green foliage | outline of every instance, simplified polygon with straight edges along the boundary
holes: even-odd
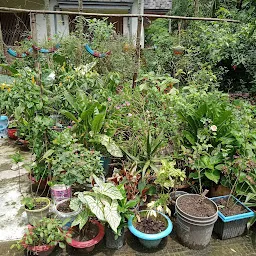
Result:
[[[70,207],[74,210],[78,209],[80,207],[87,211],[91,211],[87,214],[90,216],[96,216],[100,221],[107,222],[116,234],[121,221],[121,217],[118,208],[118,200],[122,200],[123,196],[117,187],[110,183],[105,183],[94,175],[93,176],[94,180],[98,186],[93,186],[93,191],[89,192],[77,192],[77,196],[78,200],[77,199],[73,200],[72,198]],[[81,218],[81,214],[79,214],[75,221],[74,221],[72,225],[79,225],[80,229],[87,223]]]
[[[162,160],[161,163],[162,164],[160,168],[156,173],[155,176],[156,174],[155,184],[157,184],[166,189],[175,188],[176,185],[183,181],[186,177],[185,171],[181,171],[180,169],[177,169],[174,167],[176,163],[175,162],[171,162],[166,160]]]
[[[67,129],[62,132],[53,140],[51,149],[50,149],[44,154],[43,159],[51,167],[52,177],[53,177],[52,182],[57,183],[61,183],[67,185],[71,185],[75,183],[84,184],[90,182],[90,176],[93,174],[100,176],[103,174],[103,168],[101,160],[101,156],[99,152],[93,150],[89,150],[85,148],[83,144],[79,144],[77,139],[71,134],[69,129]]]
[[[101,104],[97,101],[91,102],[83,91],[79,90],[76,98],[74,97],[66,91],[64,93],[66,99],[72,107],[73,113],[66,110],[62,110],[61,113],[75,123],[72,129],[77,135],[79,139],[79,141],[83,143],[88,147],[92,146],[97,149],[99,144],[105,147],[108,153],[116,157],[122,157],[122,153],[118,146],[115,143],[112,138],[108,136],[108,131],[105,132],[104,127],[106,116],[106,108],[105,104]]]
[[[44,217],[44,218],[39,221],[36,226],[33,227],[31,226],[26,230],[24,235],[22,239],[15,244],[12,245],[11,248],[16,248],[20,250],[25,248],[29,246],[38,246],[47,245],[54,246],[58,244],[61,248],[65,248],[65,242],[64,244],[66,232],[60,229],[61,225],[61,221],[57,219],[49,219]]]
[[[35,208],[35,199],[31,197],[24,197],[21,202],[27,209],[32,210]]]

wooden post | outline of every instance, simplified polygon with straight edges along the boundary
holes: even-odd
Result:
[[[195,13],[195,17],[198,15],[199,11],[199,0],[194,0],[195,4],[195,8],[194,13]]]
[[[83,9],[83,0],[79,0],[79,11],[80,13]]]
[[[135,64],[135,71],[133,77],[133,83],[132,88],[135,88],[136,86],[136,81],[137,79],[140,66],[140,54],[141,46],[140,48],[141,36],[142,21],[142,17],[140,16],[139,15],[138,20],[137,32],[136,43],[136,47]]]
[[[0,24],[0,55],[3,55],[4,57],[4,52],[3,41],[2,32],[1,25],[1,21]]]
[[[37,35],[36,20],[36,15],[35,13],[31,13],[30,16],[31,33],[31,34],[33,41],[37,42]]]
[[[46,14],[46,25],[47,37],[50,38],[51,36],[51,28],[50,19],[50,15],[48,14]],[[49,0],[44,0],[45,4],[45,9],[48,10],[49,10]]]

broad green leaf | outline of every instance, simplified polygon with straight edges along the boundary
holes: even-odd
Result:
[[[60,113],[64,115],[69,119],[75,122],[76,123],[78,123],[79,122],[77,118],[70,112],[65,110],[61,110]]]
[[[117,229],[120,224],[121,219],[120,215],[117,210],[118,204],[117,200],[113,200],[111,204],[106,204],[104,208],[104,212],[105,218],[108,223],[114,232],[117,233]]]
[[[94,215],[95,213],[95,215],[99,220],[104,221],[105,219],[104,215],[104,211],[103,209],[104,207],[102,203],[97,199],[95,200],[92,196],[86,195],[85,194],[84,199],[85,199],[87,203],[87,207],[89,207],[89,208]]]
[[[64,94],[65,98],[77,113],[79,113],[79,107],[77,106],[76,99],[70,94],[66,91],[64,91]]]
[[[42,158],[43,159],[45,159],[52,155],[54,152],[54,151],[55,150],[51,149],[47,151],[46,151]]]
[[[183,133],[184,137],[188,140],[191,145],[195,145],[195,139],[193,135],[189,132],[187,131],[183,131]]]
[[[91,125],[91,129],[94,134],[98,134],[102,128],[102,127],[104,123],[105,117],[105,113],[101,113],[103,114],[99,114],[94,117]]]
[[[96,193],[100,193],[109,197],[113,200],[115,199],[119,199],[122,200],[123,198],[123,197],[121,193],[115,185],[111,183],[104,183],[99,187],[93,187],[93,189]]]
[[[88,219],[89,215],[88,217],[88,212],[86,211],[81,211],[83,212],[79,213],[75,220],[72,222],[72,226],[76,226],[79,225],[79,229],[82,229],[85,224],[87,223]]]
[[[107,150],[112,156],[117,157],[123,157],[122,151],[121,150],[116,144],[113,139],[108,136],[103,134],[100,134],[96,137],[98,137],[99,141],[102,145],[106,147]]]
[[[205,172],[205,176],[210,180],[216,183],[216,185],[219,181],[220,177],[220,171],[216,170],[206,170]]]

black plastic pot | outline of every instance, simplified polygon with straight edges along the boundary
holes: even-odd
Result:
[[[121,236],[119,236],[116,240],[115,238],[115,234],[111,228],[109,227],[107,227],[105,231],[106,245],[107,248],[114,249],[119,249],[123,247],[124,243],[125,236],[124,227],[121,232]]]
[[[240,201],[233,196],[231,194],[231,196],[235,202],[243,206],[247,211],[246,213],[239,214],[231,216],[227,216],[223,215],[219,210],[218,213],[218,219],[214,226],[214,231],[222,240],[232,238],[239,236],[240,236],[245,232],[247,224],[250,218],[254,216],[254,212],[247,207],[243,205]],[[217,200],[221,198],[226,198],[230,196],[228,195],[224,196],[223,196],[211,198],[211,200],[216,202]]]
[[[174,191],[170,193],[171,203],[170,209],[171,211],[171,216],[175,216],[175,207],[177,198],[182,195],[187,194],[188,194],[187,192],[183,191]]]

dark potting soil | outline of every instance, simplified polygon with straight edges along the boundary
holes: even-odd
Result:
[[[149,234],[156,234],[161,232],[165,230],[166,228],[166,227],[165,223],[161,220],[156,219],[151,217],[141,217],[141,221],[136,223],[135,225],[136,229],[144,233]]]
[[[60,212],[67,213],[69,213],[73,211],[74,210],[70,209],[69,204],[70,206],[70,201],[69,200],[62,203],[57,206],[57,210]]]
[[[83,242],[88,241],[96,237],[99,232],[98,227],[96,224],[89,222],[83,227],[80,231],[78,227],[74,227],[73,230],[72,238],[77,241]]]
[[[237,202],[232,198],[231,197],[228,203],[228,198],[222,198],[215,201],[218,206],[219,211],[225,216],[231,216],[248,212],[246,208],[244,208],[241,204]]]
[[[178,207],[183,211],[188,214],[192,216],[199,217],[208,217],[212,216],[216,213],[216,209],[209,199],[203,197],[195,196],[190,195],[189,197],[184,196],[179,199],[178,203]]]
[[[35,205],[32,210],[38,210],[43,208],[47,206],[47,202],[43,202],[45,201],[41,202],[35,202]],[[26,206],[25,207],[28,209]]]

